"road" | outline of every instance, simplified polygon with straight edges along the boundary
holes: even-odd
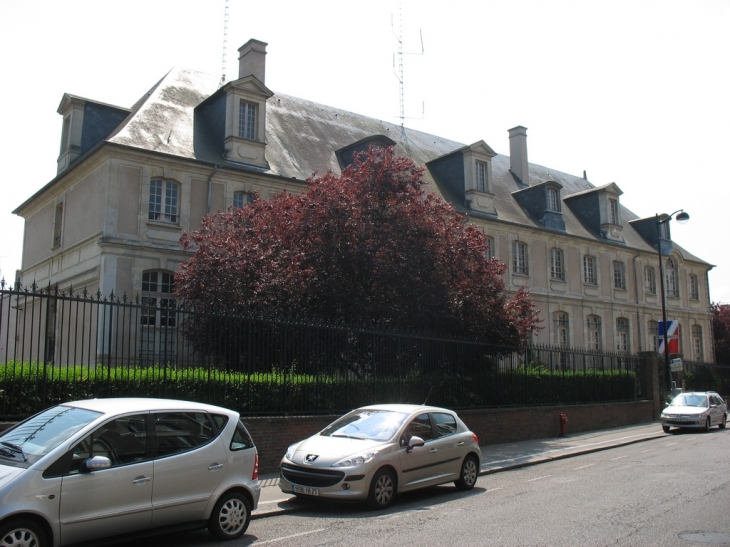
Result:
[[[707,434],[691,432],[665,436],[636,444],[480,477],[474,491],[460,493],[452,486],[443,486],[398,497],[389,511],[372,512],[356,506],[312,502],[302,511],[253,521],[243,539],[225,544],[234,547],[263,545],[308,547],[318,545],[357,547],[380,545],[411,546],[443,546],[448,544],[490,546],[655,546],[730,545],[730,460],[730,430],[713,430]],[[170,535],[121,545],[125,547],[203,547],[221,546],[204,531]]]

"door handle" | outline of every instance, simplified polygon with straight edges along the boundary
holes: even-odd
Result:
[[[151,481],[151,477],[139,476],[132,481],[132,483],[136,485],[145,483]]]
[[[223,464],[217,463],[213,464],[211,464],[208,468],[208,470],[212,470],[211,471],[219,469],[223,467]]]
[[[430,451],[430,453],[434,453],[438,451],[438,449],[436,448],[432,448]]]
[[[458,441],[458,446],[461,446],[465,444],[465,442],[464,441],[460,441],[459,443]]]

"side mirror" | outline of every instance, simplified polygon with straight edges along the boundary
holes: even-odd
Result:
[[[102,456],[95,456],[85,460],[81,462],[80,468],[80,472],[90,472],[105,469],[111,468],[111,462],[109,458]]]
[[[406,450],[407,453],[411,453],[412,451],[415,447],[420,447],[424,446],[425,443],[423,439],[417,436],[412,436],[414,437],[411,437],[408,443]]]

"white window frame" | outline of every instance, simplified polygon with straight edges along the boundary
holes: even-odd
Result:
[[[613,198],[608,198],[609,210],[609,221],[611,224],[618,225],[620,224],[620,216],[618,200]]]
[[[239,107],[238,136],[245,139],[256,140],[257,109],[257,105],[246,101],[240,98]]]
[[[180,188],[178,183],[162,179],[151,179],[150,184],[148,220],[173,224],[179,224],[179,200]]]
[[[555,312],[553,317],[554,325],[554,344],[561,347],[569,347],[569,315],[565,312]]]
[[[626,290],[626,284],[625,265],[622,261],[613,261],[613,285],[615,289],[619,289]]]
[[[550,272],[551,278],[564,281],[565,279],[564,256],[562,250],[557,248],[552,248],[550,252]]]
[[[495,257],[494,250],[494,238],[490,236],[485,236],[486,243],[487,247],[486,256],[488,260],[490,260]]]
[[[624,317],[620,317],[616,319],[616,351],[629,353],[630,349],[630,323],[628,319]]]
[[[487,165],[484,161],[475,160],[475,187],[477,191],[484,192],[489,192],[488,183],[488,176]]]
[[[176,302],[174,294],[174,273],[161,270],[148,270],[143,272],[141,292],[140,325],[139,353],[140,361],[149,364],[175,363],[177,355],[177,325]]]
[[[689,298],[692,300],[699,300],[699,281],[698,276],[694,274],[689,274]]]
[[[597,261],[595,256],[589,255],[583,255],[583,279],[585,284],[594,286],[598,286],[597,269]]]
[[[696,361],[702,361],[703,359],[702,329],[699,325],[694,325],[691,327],[692,351],[692,359]]]
[[[675,297],[679,297],[679,287],[677,281],[677,269],[675,263],[670,256],[668,257],[665,266],[665,287],[667,296]]]
[[[559,193],[557,189],[553,188],[546,188],[546,196],[547,210],[554,212],[561,212],[561,208],[560,204]]]
[[[242,208],[254,201],[254,195],[248,192],[234,192],[233,199],[233,208]]]
[[[587,345],[588,349],[595,350],[601,350],[602,345],[601,338],[601,320],[600,316],[594,315],[589,315],[586,319],[587,334],[588,336]]]
[[[512,246],[513,253],[512,260],[512,270],[514,274],[521,275],[529,275],[527,252],[527,244],[519,241],[513,241]]]
[[[651,266],[644,266],[644,288],[646,293],[656,295],[657,293],[656,288],[656,278],[655,269]]]

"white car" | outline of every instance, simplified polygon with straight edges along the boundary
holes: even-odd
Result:
[[[244,534],[259,500],[258,455],[251,437],[236,412],[210,405],[174,400],[128,398],[124,399],[98,399],[65,403],[46,410],[18,424],[0,435],[0,546],[56,547],[82,542],[91,542],[108,537],[123,538],[143,535],[154,529],[188,529],[206,527],[219,539],[236,539]]]
[[[671,427],[690,428],[699,428],[707,431],[713,426],[717,425],[721,429],[725,429],[727,418],[727,406],[724,400],[715,392],[684,392],[676,396],[669,405],[662,412],[660,417],[663,431],[668,434]]]
[[[474,487],[480,471],[481,455],[477,436],[469,430],[454,411],[436,407],[394,404],[368,406],[354,410],[332,423],[316,435],[290,446],[280,465],[280,487],[283,492],[306,497],[348,501],[366,501],[369,506],[376,509],[388,507],[396,493],[452,482],[461,490],[468,490]]]

